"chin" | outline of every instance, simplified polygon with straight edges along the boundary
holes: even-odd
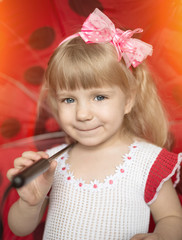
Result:
[[[79,141],[79,139],[76,141],[80,143],[78,144],[80,144],[87,147],[96,147],[100,145],[104,144],[105,141],[98,140],[94,139],[89,139],[83,140],[83,139]]]
[[[86,142],[79,141],[80,144],[88,147],[95,147],[101,144],[98,144],[100,143],[89,141],[84,141]]]

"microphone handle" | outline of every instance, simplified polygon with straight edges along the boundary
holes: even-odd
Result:
[[[26,168],[22,171],[13,177],[11,183],[14,188],[19,188],[28,183],[35,178],[45,172],[49,168],[50,164],[49,160],[47,159],[42,158],[30,166]]]
[[[73,145],[74,144],[69,144],[71,145],[68,145],[64,148],[53,155],[50,158],[46,159],[43,158],[34,163],[30,166],[26,168],[19,173],[15,175],[11,181],[11,183],[12,187],[17,188],[19,188],[30,182],[32,180],[38,176],[42,174],[46,171],[47,171],[50,165],[51,161],[61,154]]]

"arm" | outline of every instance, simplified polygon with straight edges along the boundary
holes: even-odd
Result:
[[[164,183],[162,187],[156,200],[152,203],[150,207],[156,226],[153,234],[138,234],[133,237],[132,240],[181,240],[182,238],[182,208],[176,192],[172,185],[172,184],[171,180],[169,180],[165,183]]]
[[[20,198],[12,205],[12,206],[9,212],[8,217],[8,223],[10,228],[14,233],[15,235],[20,236],[24,236],[29,234],[33,232],[41,220],[46,209],[48,203],[48,199],[47,198],[41,203],[35,206],[32,206],[28,204]]]
[[[49,169],[44,173],[36,178],[26,185],[21,188],[17,189],[17,191],[20,197],[11,207],[8,216],[8,222],[9,226],[13,233],[19,236],[24,236],[30,234],[37,226],[42,218],[48,203],[47,193],[48,193],[51,187],[53,179],[54,172],[57,164],[54,160],[50,165]],[[38,153],[30,151],[31,152],[26,152],[22,154],[22,157],[15,159],[14,164],[14,168],[10,169],[7,173],[7,177],[11,180],[11,178],[23,168],[30,166],[33,162],[37,161],[41,158],[48,158],[47,154],[43,152],[38,152]]]
[[[170,180],[165,183],[164,184],[156,200],[151,206],[151,211],[153,216],[156,223],[155,233],[160,233],[163,238],[163,239],[168,240],[181,240],[182,238],[182,208],[179,200],[175,190],[173,187],[171,180]]]

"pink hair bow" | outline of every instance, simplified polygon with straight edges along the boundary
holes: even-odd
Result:
[[[128,68],[131,66],[136,67],[149,55],[151,56],[153,50],[152,45],[146,43],[136,38],[132,38],[133,34],[142,32],[143,31],[140,27],[134,30],[121,31],[123,30],[116,28],[110,19],[98,9],[96,8],[93,13],[90,14],[83,24],[81,30],[77,35],[79,34],[82,39],[87,43],[98,43],[111,42],[115,47],[118,54],[118,58],[119,62],[123,56],[123,58]]]

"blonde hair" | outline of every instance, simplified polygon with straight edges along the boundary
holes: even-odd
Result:
[[[55,117],[59,121],[58,117],[56,97],[57,93],[60,89],[74,90],[81,87],[85,89],[97,87],[102,87],[106,85],[112,86],[114,84],[120,87],[127,97],[131,97],[131,94],[135,94],[135,102],[132,109],[124,118],[124,129],[131,134],[144,139],[162,147],[167,146],[168,138],[168,123],[167,118],[159,97],[154,83],[144,62],[135,68],[128,69],[123,61],[118,62],[117,52],[111,43],[96,43],[86,44],[79,36],[66,41],[58,47],[50,59],[45,76],[45,81],[42,90],[41,96],[46,95],[48,103]]]

